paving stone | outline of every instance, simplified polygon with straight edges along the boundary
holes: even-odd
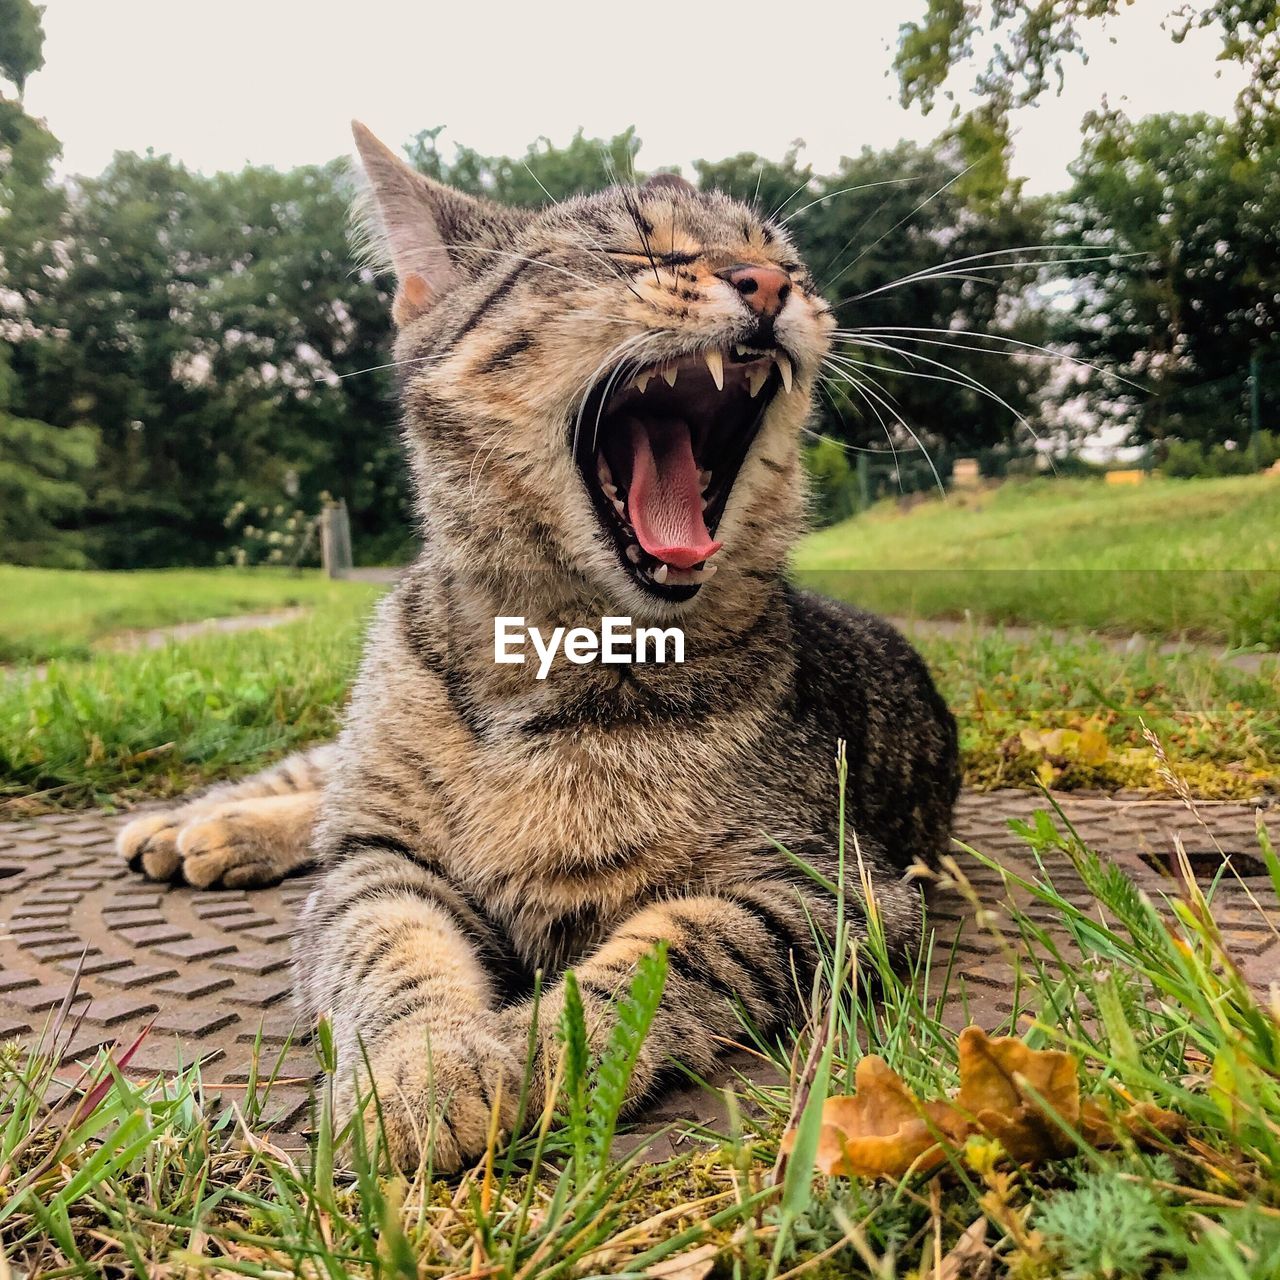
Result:
[[[61,960],[55,967],[69,974],[74,974],[79,966],[82,976],[93,976],[130,966],[133,962],[125,957],[102,955],[96,955],[86,959],[82,967],[73,959]]]
[[[66,935],[65,940],[31,946],[29,949],[33,957],[49,962],[85,955],[89,957],[99,954],[101,949],[94,947],[86,948],[83,941],[73,935]]]
[[[262,976],[277,971],[288,966],[291,961],[287,953],[263,949],[220,957],[214,961],[213,968]]]
[[[0,970],[0,994],[16,991],[22,988],[35,986],[39,984],[40,979],[34,975],[15,969]]]
[[[159,1004],[148,996],[138,996],[126,995],[95,998],[84,1013],[85,1021],[95,1025],[113,1027],[122,1022],[136,1022],[148,1014],[158,1012]]]
[[[67,995],[68,983],[54,983],[25,988],[7,994],[3,999],[9,1004],[31,1013],[43,1012],[61,1006]],[[88,1000],[89,994],[84,991],[77,991],[73,1004]]]
[[[231,976],[199,973],[176,978],[152,988],[155,993],[187,1000],[210,995],[234,985],[234,980]]]
[[[170,966],[152,966],[140,965],[129,962],[128,966],[101,975],[101,981],[116,986],[128,988],[154,984],[178,976],[178,970]]]
[[[149,947],[156,946],[169,942],[181,941],[192,937],[191,930],[161,923],[141,928],[123,929],[119,931],[120,935],[138,947]]]
[[[217,1008],[190,1008],[164,1012],[157,1017],[155,1024],[157,1031],[174,1033],[182,1037],[200,1038],[214,1033],[239,1021],[239,1015],[233,1011]]]
[[[221,941],[201,938],[190,938],[183,941],[156,946],[154,952],[175,960],[186,961],[205,960],[232,953],[236,950],[235,944]]]

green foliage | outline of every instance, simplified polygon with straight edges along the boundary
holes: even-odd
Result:
[[[607,1042],[595,1067],[588,1121],[591,1159],[595,1173],[603,1174],[608,1165],[614,1135],[638,1057],[661,1000],[667,972],[667,943],[661,940],[655,948],[638,959],[629,991],[614,1005],[614,1020]]]
[[[44,36],[41,21],[44,6],[37,6],[29,0],[0,0],[0,76],[12,83],[21,95],[28,77],[44,65],[43,48]]]
[[[929,112],[956,68],[969,60],[983,41],[991,50],[979,68],[972,91],[985,102],[981,113],[1005,127],[1009,110],[1033,103],[1052,87],[1061,89],[1069,60],[1084,58],[1084,32],[1121,12],[1133,0],[1055,0],[1051,5],[1034,0],[923,0],[924,16],[902,25],[895,65],[904,106],[916,103]],[[1172,7],[1165,29],[1179,44],[1194,29],[1216,29],[1222,37],[1222,59],[1240,63],[1248,71],[1248,84],[1238,103],[1241,119],[1264,118],[1275,111],[1280,82],[1280,11],[1264,0],[1195,0]]]
[[[1117,1178],[1113,1169],[1085,1172],[1076,1187],[1051,1197],[1035,1218],[1034,1224],[1043,1234],[1063,1280],[1143,1280],[1175,1246],[1164,1223],[1163,1198],[1148,1186]]]
[[[1095,117],[1060,210],[1064,238],[1104,253],[1103,259],[1061,268],[1072,284],[1070,302],[1057,334],[1087,358],[1134,381],[1096,389],[1088,398],[1100,417],[1134,425],[1136,439],[1180,438],[1244,446],[1249,432],[1251,360],[1259,371],[1258,399],[1264,422],[1273,422],[1280,411],[1280,253],[1273,230],[1280,221],[1280,190],[1272,178],[1280,163],[1280,135],[1250,139],[1239,126],[1207,116],[1162,115],[1132,122],[1116,111]]]
[[[1199,440],[1172,440],[1167,443],[1164,462],[1159,466],[1162,473],[1172,478],[1194,478],[1242,475],[1270,467],[1280,458],[1280,432],[1258,431],[1256,440],[1243,447],[1229,449],[1221,444],[1212,444],[1208,448]]]
[[[85,424],[61,428],[8,413],[13,387],[7,346],[0,342],[0,547],[7,562],[66,568],[84,567],[85,561],[79,535],[60,526],[77,515],[87,503],[86,484],[97,456],[97,435]]]

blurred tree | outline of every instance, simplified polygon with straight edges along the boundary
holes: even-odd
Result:
[[[1060,213],[1066,239],[1114,252],[1103,260],[1078,264],[1066,272],[1073,286],[1059,313],[1058,334],[1082,352],[1142,385],[1093,386],[1091,398],[1098,415],[1135,424],[1136,439],[1178,438],[1212,443],[1243,443],[1248,433],[1250,359],[1267,376],[1258,390],[1265,416],[1272,421],[1280,407],[1280,200],[1280,141],[1248,137],[1242,125],[1203,115],[1162,115],[1133,122],[1115,112],[1094,117]]]
[[[1038,271],[1019,264],[1039,256],[1018,251],[1043,242],[1042,210],[1008,177],[1000,141],[977,137],[976,127],[927,148],[908,143],[844,159],[835,174],[814,178],[792,152],[778,165],[751,155],[698,166],[700,181],[757,201],[763,213],[773,212],[792,232],[841,327],[821,398],[822,431],[864,447],[915,450],[917,435],[932,453],[945,446],[966,450],[1012,439],[1031,448],[1031,435],[1020,423],[1046,379],[1045,362],[1012,356],[1013,347],[990,339],[1003,336],[1034,343],[1042,338],[1042,321],[1025,296]]]
[[[29,0],[0,0],[0,76],[14,84],[20,99],[23,92],[27,78],[44,65],[43,50],[44,35],[41,20],[45,7],[35,5]]]
[[[63,527],[68,519],[75,517],[87,503],[85,484],[95,460],[97,441],[95,432],[84,424],[65,429],[15,415],[9,411],[15,384],[6,343],[0,343],[0,558],[6,562],[68,568],[86,566],[82,536]]]
[[[978,68],[972,90],[984,101],[982,111],[991,121],[1003,124],[1010,109],[1031,104],[1053,84],[1061,87],[1068,59],[1085,56],[1084,30],[1132,5],[1133,0],[924,0],[924,16],[902,25],[895,63],[904,105],[916,103],[931,111],[940,90],[954,101],[954,94],[945,88],[957,66],[977,56]],[[1192,30],[1217,28],[1222,38],[1222,58],[1240,63],[1249,75],[1238,104],[1240,119],[1273,127],[1280,90],[1280,7],[1272,0],[1170,0],[1164,25],[1173,40],[1180,43]]]

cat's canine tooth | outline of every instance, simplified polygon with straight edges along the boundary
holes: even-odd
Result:
[[[617,499],[619,493],[617,486],[608,481],[602,484],[602,491],[611,499]]]
[[[718,571],[719,566],[713,563],[707,563],[700,571],[700,578],[704,581],[715,575]]]
[[[724,380],[723,359],[719,350],[707,350],[704,354],[704,358],[713,381],[717,389],[722,391],[724,387]]]
[[[712,471],[703,469],[698,471],[698,479],[700,491],[705,491],[712,479]]]
[[[769,372],[766,366],[759,365],[749,370],[748,375],[748,387],[751,398],[755,398],[759,393],[768,378]]]
[[[625,503],[619,498],[615,497],[611,497],[612,504],[617,513],[621,516],[625,515],[626,510]]]
[[[639,565],[641,560],[641,552],[638,544],[629,544],[625,549],[625,553],[628,559],[632,564]]]
[[[662,369],[662,376],[669,386],[673,387],[676,383],[678,374],[678,366],[673,363],[666,366]]]
[[[742,344],[735,344],[735,351],[737,355],[745,357],[750,354],[749,349]]]
[[[597,476],[602,486],[609,486],[612,482],[612,477],[611,470],[602,452],[597,454]]]
[[[652,369],[646,369],[637,374],[632,381],[632,385],[642,394],[644,393],[650,380],[653,375]]]
[[[789,359],[780,353],[776,353],[774,357],[780,371],[785,393],[791,393],[793,382],[793,375],[792,366]]]
[[[667,582],[670,570],[666,563],[661,563],[653,572],[654,581],[664,585]]]

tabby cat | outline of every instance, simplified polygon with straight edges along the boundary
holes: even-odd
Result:
[[[630,1088],[632,1106],[661,1089],[677,1060],[703,1073],[740,1028],[735,1000],[766,1033],[794,1019],[835,912],[831,897],[778,853],[774,839],[834,875],[837,740],[848,739],[849,819],[891,938],[903,948],[920,932],[920,898],[905,870],[944,849],[958,782],[955,726],[918,655],[881,619],[791,589],[782,571],[806,511],[799,439],[833,320],[783,227],[746,205],[666,176],[525,213],[466,196],[418,175],[357,123],[374,224],[397,276],[395,352],[424,549],[378,610],[340,740],[172,813],[138,819],[121,834],[121,853],[147,876],[229,887],[270,883],[314,860],[322,869],[297,926],[294,976],[305,1013],[333,1020],[341,1105],[350,1110],[370,1066],[394,1160],[411,1167],[431,1148],[437,1169],[454,1169],[483,1150],[493,1105],[510,1125],[528,1035],[533,971],[545,974],[537,1037],[551,1059],[565,967],[575,968],[595,1036],[607,1035],[612,1001],[645,950],[668,941],[668,985]],[[517,615],[546,632],[619,615],[685,630],[684,664],[576,665],[559,656],[543,681],[535,666],[494,663],[494,618]]]

